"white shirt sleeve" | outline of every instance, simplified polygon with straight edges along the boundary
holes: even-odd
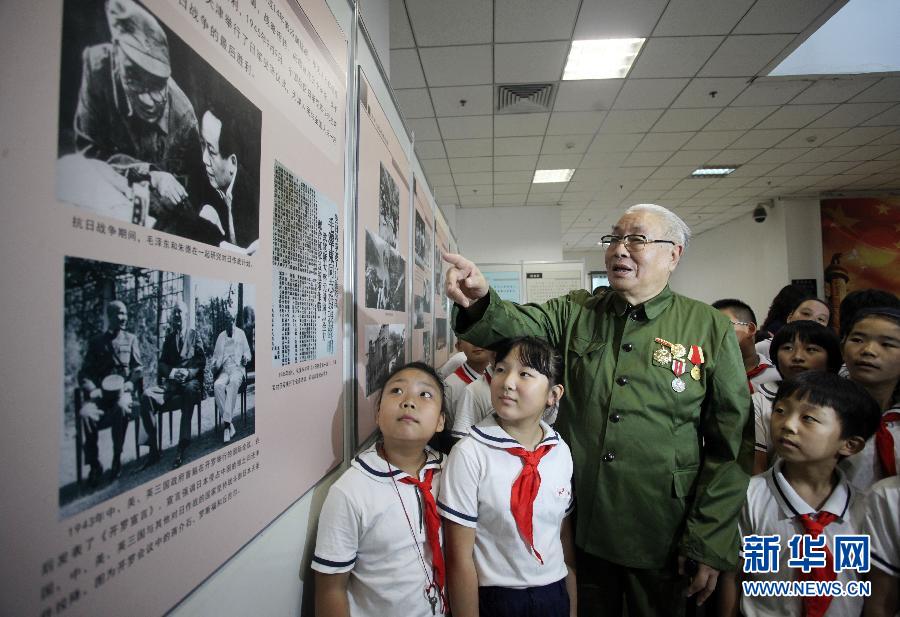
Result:
[[[478,459],[476,449],[478,445],[470,437],[463,440],[455,446],[451,452],[443,474],[438,508],[442,517],[466,527],[476,528],[478,520],[478,487],[482,479],[482,472],[481,465]]]
[[[867,509],[865,521],[865,531],[870,537],[871,556],[873,565],[886,573],[895,577],[900,577],[900,479],[890,478],[874,484],[868,496]]]
[[[762,452],[768,452],[770,445],[770,428],[771,406],[767,404],[767,400],[762,392],[756,392],[751,395],[754,413],[755,429],[755,451]]]
[[[355,511],[354,504],[343,490],[333,485],[329,491],[320,513],[315,550],[312,562],[312,569],[319,572],[330,574],[349,572],[354,568],[357,555],[361,530],[359,514]]]

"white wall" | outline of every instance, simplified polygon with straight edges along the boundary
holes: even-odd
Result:
[[[738,298],[750,304],[761,321],[765,315],[772,299],[783,286],[798,278],[817,278],[819,293],[822,294],[821,271],[821,233],[817,199],[796,199],[792,200],[776,200],[764,223],[756,223],[748,213],[724,225],[701,234],[693,240],[671,280],[672,288],[682,294],[707,302],[723,298]]]
[[[456,235],[459,245],[460,253],[473,261],[483,263],[529,261],[559,261],[563,259],[559,209],[555,207],[535,207],[522,207],[459,208],[456,212]]]

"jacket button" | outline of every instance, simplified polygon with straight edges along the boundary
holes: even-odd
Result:
[[[629,381],[627,377],[625,376],[618,376],[615,381],[618,385],[622,386],[627,385]]]
[[[632,351],[634,347],[632,343],[626,343],[622,345],[622,349],[626,352],[628,352]]]
[[[615,453],[613,452],[608,452],[604,455],[603,459],[604,461],[609,462],[615,460]]]
[[[618,413],[615,413],[610,416],[610,421],[614,423],[620,422],[619,421],[621,417]]]

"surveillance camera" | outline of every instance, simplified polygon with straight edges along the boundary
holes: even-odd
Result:
[[[753,219],[758,223],[762,223],[766,220],[767,216],[767,210],[763,204],[759,204],[752,212]]]

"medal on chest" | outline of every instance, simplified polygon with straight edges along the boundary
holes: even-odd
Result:
[[[671,383],[672,390],[681,394],[686,388],[686,383],[682,376],[687,372],[693,380],[698,381],[702,378],[701,366],[705,361],[703,350],[699,345],[686,346],[678,343],[672,343],[664,339],[656,337],[655,342],[661,346],[654,351],[652,358],[654,365],[666,368],[670,368],[675,376]]]

